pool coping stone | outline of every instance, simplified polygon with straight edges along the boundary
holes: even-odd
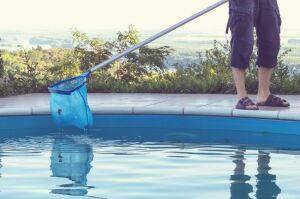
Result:
[[[91,109],[94,114],[118,114],[122,115],[126,114],[145,115],[188,115],[211,116],[239,117],[284,120],[291,120],[300,121],[300,96],[283,96],[284,98],[289,100],[293,106],[289,109],[269,108],[262,108],[262,110],[256,111],[238,110],[234,108],[236,101],[235,95],[229,95],[217,94],[213,95],[209,94],[89,94],[88,98]],[[50,115],[49,99],[50,95],[46,93],[39,93],[35,94],[20,95],[4,98],[0,98],[0,116],[11,116],[18,115],[22,116],[29,115]]]

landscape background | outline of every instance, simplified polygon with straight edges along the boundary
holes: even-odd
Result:
[[[168,56],[166,61],[170,69],[176,62],[184,65],[189,64],[196,60],[198,57],[198,52],[205,53],[205,51],[212,48],[215,40],[222,42],[229,41],[230,39],[230,35],[221,34],[217,35],[205,33],[180,32],[162,38],[150,45],[156,47],[166,45],[172,47],[175,51],[169,56]],[[0,49],[13,50],[17,50],[21,47],[30,49],[39,46],[44,49],[55,48],[73,48],[71,29],[68,31],[55,30],[57,31],[50,30],[26,32],[14,31],[1,31],[0,36],[1,40],[0,45]],[[300,28],[299,31],[299,35],[293,33],[282,35],[282,50],[291,49],[291,51],[284,59],[291,69],[300,72]],[[101,32],[97,32],[91,31],[87,33],[92,37],[98,37],[108,41],[112,41],[118,31],[109,31],[105,30]],[[143,31],[141,35],[141,40],[149,37],[156,33],[155,31]]]
[[[59,80],[79,74],[96,64],[154,34],[216,2],[212,0],[189,0],[181,1],[163,0],[129,0],[125,1],[115,0],[80,0],[76,1],[66,0],[29,0],[25,1],[17,0],[3,1],[3,10],[0,17],[10,19],[0,21],[0,96],[33,92],[47,92],[47,86]],[[153,42],[142,52],[137,52],[116,63],[108,70],[98,72],[89,84],[89,90],[96,92],[155,92],[198,93],[235,93],[230,72],[229,59],[230,50],[228,45],[230,34],[226,35],[225,30],[228,18],[228,6],[225,5],[208,14]],[[293,0],[278,0],[282,21],[281,41],[282,45],[278,66],[273,76],[272,87],[275,92],[285,94],[295,94],[300,93],[300,25],[298,21],[298,10],[300,2]],[[250,73],[247,77],[247,82],[250,92],[256,93],[257,83],[255,64],[255,50],[251,59]]]

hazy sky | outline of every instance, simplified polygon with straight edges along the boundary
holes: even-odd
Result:
[[[184,18],[189,16],[197,12],[216,1],[217,0],[0,0],[1,4],[0,21],[0,26],[3,30],[12,29],[24,30],[29,31],[33,29],[53,29],[58,28],[68,30],[75,27],[82,31],[95,30],[123,30],[127,28],[129,24],[133,24],[140,30],[157,30],[165,28]],[[178,32],[183,31],[215,32],[217,34],[223,34],[228,16],[228,6],[225,5],[213,12],[180,29]],[[299,13],[300,4],[300,0],[278,0],[281,9],[281,13],[283,20],[283,33],[300,30]]]

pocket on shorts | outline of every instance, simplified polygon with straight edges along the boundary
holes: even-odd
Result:
[[[235,10],[231,10],[228,23],[233,37],[242,38],[240,37],[248,36],[249,32],[253,27],[253,20],[252,15],[247,12],[243,12]]]
[[[243,22],[245,26],[249,24],[251,16],[253,16],[254,8],[254,4],[253,0],[229,0],[229,18],[227,23],[226,34],[228,31],[230,27],[231,32],[235,32],[235,31],[239,32],[240,27],[244,25],[242,24]]]
[[[254,6],[255,6],[254,0],[229,0],[229,6],[230,12],[235,12],[248,14],[252,14],[254,10]]]

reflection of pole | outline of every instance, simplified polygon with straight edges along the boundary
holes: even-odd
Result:
[[[245,183],[250,180],[250,176],[246,175],[245,174],[245,165],[244,160],[245,160],[244,156],[245,150],[241,149],[238,149],[233,157],[233,162],[235,165],[234,173],[235,174],[231,175],[230,180],[232,181],[230,190],[231,192],[231,199],[251,199],[249,196],[250,193],[254,191],[253,190],[252,186],[248,183]]]
[[[272,168],[269,166],[271,157],[270,157],[269,153],[264,153],[266,152],[259,151],[258,158],[257,163],[258,161],[258,169],[257,167],[258,174],[256,175],[257,179],[257,186],[256,184],[257,189],[256,194],[257,199],[276,199],[281,192],[281,189],[277,186],[276,181],[276,175],[269,174],[269,172]]]
[[[87,144],[76,143],[76,141],[72,139],[66,138],[60,138],[55,140],[53,145],[51,157],[51,165],[50,167],[52,171],[53,177],[58,177],[67,178],[73,182],[70,184],[60,185],[61,189],[52,189],[51,193],[67,195],[79,196],[83,196],[87,194],[87,175],[91,168],[91,163],[93,159],[93,154],[91,146]]]

